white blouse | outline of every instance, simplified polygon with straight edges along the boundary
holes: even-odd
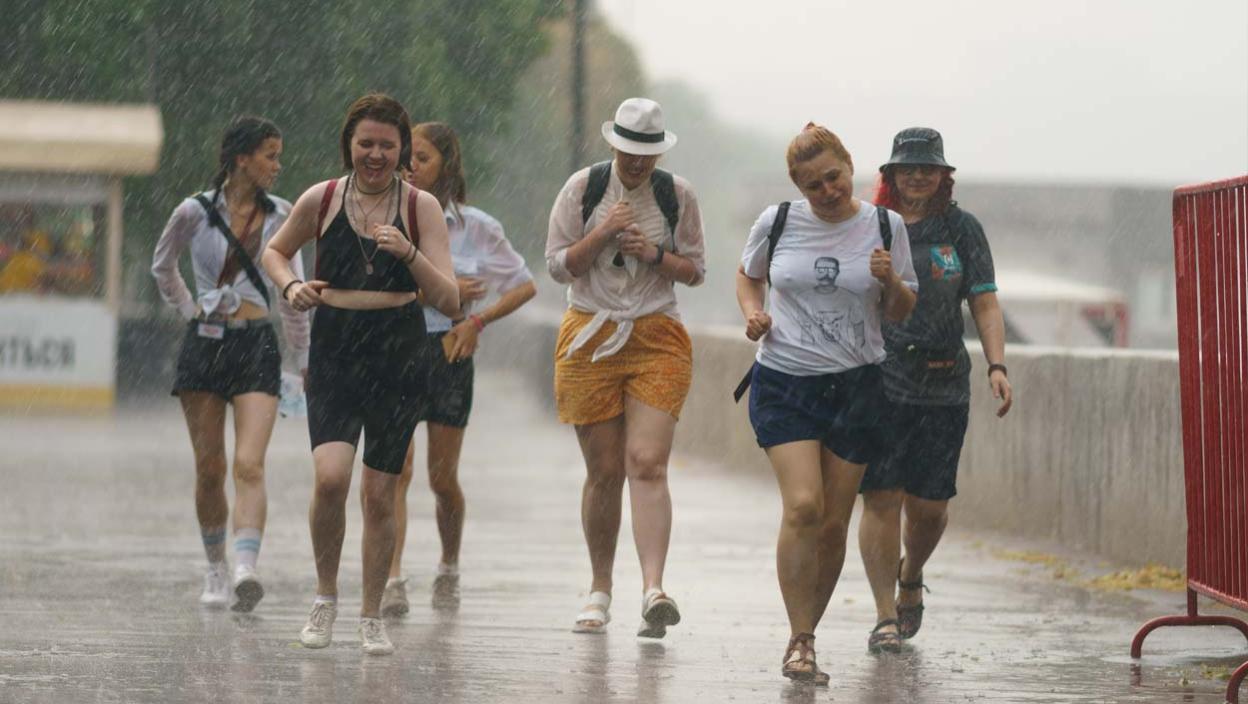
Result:
[[[197,307],[206,313],[232,314],[246,301],[267,309],[265,299],[252,283],[245,270],[240,269],[231,281],[217,286],[228,252],[228,243],[224,234],[210,223],[207,212],[195,198],[186,198],[174,210],[156,245],[151,270],[163,300],[187,320],[195,317]],[[294,310],[275,289],[258,259],[269,241],[289,215],[292,205],[283,199],[268,194],[272,208],[265,216],[261,231],[261,242],[254,262],[272,297],[276,297],[285,335],[299,368],[306,368],[309,348],[310,320],[308,313]],[[180,255],[189,247],[198,297],[193,297],[177,266]],[[302,261],[297,255],[291,262],[295,277],[304,279]],[[217,211],[225,222],[230,222],[225,199],[217,200]],[[203,194],[211,203],[216,192],[210,190]]]

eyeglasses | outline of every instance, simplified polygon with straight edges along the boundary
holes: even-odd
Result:
[[[940,171],[942,167],[936,165],[926,164],[901,164],[893,167],[899,175],[906,176],[911,176],[917,173],[926,176],[932,175]]]

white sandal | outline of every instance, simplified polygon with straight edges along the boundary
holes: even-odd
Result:
[[[659,588],[650,588],[643,597],[642,610],[643,624],[637,633],[639,637],[660,638],[666,636],[666,627],[678,624],[681,618],[676,603]]]
[[[587,606],[577,615],[575,624],[572,630],[575,633],[604,633],[607,625],[610,621],[610,614],[609,609],[612,598],[610,594],[602,591],[595,591],[590,594]]]

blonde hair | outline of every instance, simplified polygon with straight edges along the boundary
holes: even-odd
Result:
[[[791,179],[795,177],[795,169],[798,164],[813,159],[825,151],[831,151],[837,157],[853,168],[852,158],[837,135],[826,128],[813,122],[809,122],[803,129],[789,144],[786,154],[786,158]]]

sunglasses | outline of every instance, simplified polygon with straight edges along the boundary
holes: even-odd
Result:
[[[917,165],[913,164],[902,164],[893,167],[897,173],[903,176],[910,176],[916,173],[926,176],[932,175],[942,170],[942,167],[934,165],[928,164]]]

